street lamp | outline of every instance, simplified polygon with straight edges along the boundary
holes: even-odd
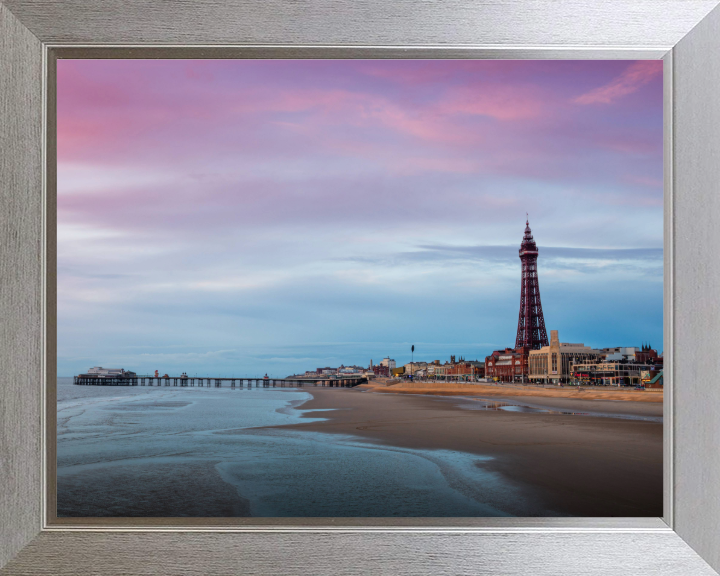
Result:
[[[411,379],[414,379],[413,363],[414,361],[414,351],[415,347],[413,344],[411,347]]]

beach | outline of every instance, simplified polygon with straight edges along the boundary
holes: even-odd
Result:
[[[598,399],[572,391],[582,398],[568,397],[569,390],[557,395],[517,395],[513,389],[500,387],[492,399],[497,402],[497,407],[461,388],[462,395],[452,396],[446,394],[388,393],[392,388],[359,387],[354,389],[316,388],[306,388],[313,398],[303,404],[304,418],[326,418],[321,421],[303,422],[282,427],[301,431],[356,436],[367,442],[404,449],[456,451],[487,457],[477,464],[487,471],[497,473],[535,502],[533,509],[553,510],[557,515],[620,517],[625,516],[662,516],[663,459],[662,440],[662,395],[646,395],[644,401],[614,399],[611,395]],[[518,411],[524,406],[535,406],[535,412],[512,411],[514,405]],[[486,387],[475,387],[477,393],[487,397]]]
[[[371,387],[341,388],[314,387],[261,389],[73,386],[71,379],[58,379],[58,515],[62,517],[314,517],[661,516],[662,508],[662,403],[551,396],[474,395],[464,386],[457,396],[383,392]]]
[[[613,400],[628,401],[632,403],[648,403],[663,404],[663,388],[638,390],[633,388],[608,386],[570,386],[522,384],[518,383],[480,383],[405,381],[389,380],[385,378],[377,378],[361,388],[383,393],[441,395],[453,396],[466,395],[511,397],[518,396],[527,396],[549,398],[566,398],[574,400]]]
[[[70,378],[58,378],[57,481],[57,512],[59,517],[222,517],[289,518],[428,517],[553,516],[557,513],[528,498],[524,492],[504,482],[502,476],[477,465],[491,459],[453,450],[417,450],[369,442],[355,434],[330,434],[294,429],[288,425],[313,422],[302,405],[313,398],[306,388],[234,388],[74,386]],[[336,401],[354,391],[334,388]],[[334,411],[312,410],[322,419]]]

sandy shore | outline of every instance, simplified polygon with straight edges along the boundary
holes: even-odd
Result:
[[[307,412],[306,417],[321,417],[329,420],[290,426],[299,430],[356,435],[368,441],[412,449],[445,449],[493,457],[483,467],[500,473],[540,504],[536,507],[554,511],[556,515],[591,516],[662,516],[662,423],[638,420],[561,414],[529,413],[464,409],[460,405],[475,401],[471,399],[435,398],[412,394],[381,394],[359,389],[307,388],[314,398],[301,406],[303,410],[339,409],[332,412]],[[534,404],[558,405],[567,410],[585,412],[589,403],[597,412],[654,416],[662,413],[662,404],[642,402],[562,398],[523,395]],[[506,397],[517,403],[524,398],[506,393]]]
[[[527,396],[553,398],[562,398],[592,400],[618,400],[632,402],[654,403],[663,404],[663,389],[651,390],[636,390],[632,388],[623,388],[604,386],[593,387],[559,386],[545,387],[532,385],[512,384],[471,384],[444,382],[406,382],[394,383],[385,379],[378,379],[360,387],[382,393],[463,396],[475,395],[484,397],[493,396],[511,397],[518,396]]]

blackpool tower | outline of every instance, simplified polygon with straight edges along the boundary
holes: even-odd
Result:
[[[544,320],[541,304],[537,272],[537,264],[538,250],[529,226],[529,221],[526,221],[526,226],[522,243],[519,251],[519,255],[522,265],[521,295],[518,325],[515,348],[525,347],[531,350],[536,350],[549,345]]]

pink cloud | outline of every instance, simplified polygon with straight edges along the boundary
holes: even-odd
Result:
[[[155,63],[119,66],[118,62],[107,63],[101,73],[91,74],[84,63],[68,61],[62,63],[58,102],[59,109],[58,156],[61,161],[152,162],[168,160],[178,161],[188,154],[195,155],[198,147],[205,152],[214,147],[245,153],[250,149],[262,150],[266,141],[275,153],[288,149],[266,127],[272,125],[316,137],[311,148],[322,149],[325,143],[354,137],[344,127],[354,127],[365,134],[374,131],[378,138],[399,137],[410,143],[449,146],[478,146],[484,139],[483,133],[467,121],[466,116],[487,117],[502,120],[528,119],[539,114],[544,104],[527,90],[519,91],[503,84],[462,86],[436,94],[432,102],[416,101],[412,96],[399,98],[375,86],[351,89],[338,83],[332,89],[308,84],[287,89],[275,86],[283,81],[280,74],[268,82],[235,81],[241,74],[223,76],[215,67],[215,63],[189,62],[161,68]],[[445,70],[426,63],[419,67],[417,73]],[[455,73],[476,64],[464,62],[447,68]],[[229,135],[233,126],[238,128],[234,138]],[[111,73],[118,65],[121,70],[113,77]]]
[[[649,82],[656,76],[662,72],[662,61],[636,61],[631,64],[618,76],[609,83],[605,85],[590,91],[574,99],[574,103],[583,105],[592,104],[608,104],[622,97],[635,92],[641,87]]]
[[[440,104],[440,108],[447,114],[466,114],[491,117],[496,120],[503,121],[523,120],[537,117],[552,107],[552,99],[547,95],[539,93],[535,86],[526,86],[479,83],[453,89]]]
[[[569,105],[572,98],[600,84],[639,85],[659,72],[658,62],[628,64],[624,62],[563,63],[531,62],[374,62],[134,61],[59,62],[58,123],[58,161],[142,173],[155,169],[198,185],[198,174],[204,174],[203,187],[269,177],[300,184],[319,177],[318,186],[330,186],[322,180],[342,176],[348,179],[396,178],[399,187],[405,177],[458,179],[511,176],[549,181],[619,181],[623,174],[644,173],[650,158],[661,160],[656,108],[649,108],[644,97],[658,93],[656,82],[644,89],[642,102],[628,98],[621,106],[588,108]]]

